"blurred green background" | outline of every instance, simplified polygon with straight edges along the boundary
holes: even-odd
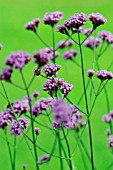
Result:
[[[0,52],[0,56],[1,60],[0,71],[4,64],[5,57],[13,51],[20,50],[24,50],[30,53],[44,47],[42,43],[37,39],[33,33],[24,29],[24,25],[29,21],[36,17],[43,18],[44,12],[50,12],[54,11],[59,10],[63,11],[64,15],[64,20],[75,13],[83,12],[87,14],[94,12],[98,12],[104,15],[107,20],[107,23],[99,28],[99,30],[103,29],[113,32],[113,2],[110,0],[64,0],[29,0],[0,0],[0,41],[3,45],[3,48]],[[102,115],[108,112],[107,111],[105,101],[104,94],[101,94],[96,105],[91,118],[93,138],[94,160],[97,170],[103,170],[112,161],[111,156],[112,158],[111,151],[106,146],[106,138],[104,130],[108,127],[102,121]],[[70,60],[67,66],[61,59],[58,59],[59,64],[63,65],[62,72],[61,70],[60,76],[65,78],[71,83],[75,85],[73,92],[68,96],[76,103],[79,97],[83,90],[82,85],[82,80],[80,80],[80,69],[77,73],[77,69],[75,69],[75,65],[70,62]],[[17,149],[17,161],[16,170],[20,170],[22,169],[21,165],[24,163],[28,164],[27,170],[35,170],[31,156],[30,158],[30,153],[27,153],[27,148],[24,144],[24,141],[22,141]],[[6,144],[2,138],[0,140],[0,170],[10,170],[9,156],[7,153],[7,148]],[[49,151],[49,150],[54,140],[50,140],[50,133],[49,136],[47,131],[42,132],[39,138],[39,144]],[[9,96],[12,101],[26,95],[19,90],[17,91],[15,87],[11,86],[7,83],[5,83]],[[39,32],[41,36],[45,39],[47,43],[52,44],[51,35],[51,31],[49,27],[42,24],[40,24],[39,28]],[[109,48],[100,61],[100,65],[102,69],[106,69],[112,60],[113,56],[113,51]],[[80,152],[78,148],[76,149],[74,159],[75,169],[80,170],[84,170],[83,166]],[[45,164],[41,166],[41,170],[45,170],[47,169],[51,170],[55,169],[59,169],[59,161],[53,158],[49,165]],[[106,88],[109,89],[110,109],[113,109],[113,90],[113,84],[111,81]],[[36,79],[30,91],[32,93],[34,88],[38,90],[42,89],[42,82],[45,82],[41,79]],[[85,50],[85,64],[91,67],[90,57],[91,59],[92,54],[90,50]],[[26,76],[26,80],[29,81],[31,76],[31,69],[27,67],[25,70]],[[6,103],[4,99],[0,95],[0,111],[3,110]],[[22,84],[18,73],[15,73],[13,77],[18,84]],[[83,136],[83,140],[87,143],[87,131]],[[56,33],[56,37],[57,41],[63,36]],[[71,68],[70,72],[66,76],[66,67]],[[73,138],[70,143],[73,149],[74,143]],[[42,95],[48,96],[44,93],[41,93],[41,97]],[[80,105],[84,107],[84,101]],[[18,141],[21,141],[21,137],[19,137]],[[43,153],[39,151],[40,156]],[[0,132],[2,135],[2,130]],[[88,169],[90,170],[90,165]],[[113,68],[110,70],[113,71]],[[87,26],[91,26],[90,24]]]

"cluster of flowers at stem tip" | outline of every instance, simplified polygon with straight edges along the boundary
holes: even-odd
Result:
[[[107,146],[111,148],[113,148],[113,138],[112,129],[113,115],[113,110],[112,110],[107,114],[103,115],[102,120],[106,123],[107,123],[109,127],[108,130],[107,128],[105,132],[108,137],[107,142]]]
[[[101,80],[102,81],[107,80],[111,80],[113,77],[113,73],[106,70],[100,70],[96,72],[96,74],[97,78]],[[94,70],[93,69],[89,69],[88,71],[87,69],[87,75],[90,79],[91,78],[94,76]]]
[[[29,124],[27,119],[25,117],[27,112],[31,111],[30,110],[29,102],[28,97],[24,96],[26,97],[24,97],[20,100],[15,100],[11,105],[7,105],[6,110],[5,110],[1,112],[0,113],[0,128],[5,129],[5,127],[10,126],[9,131],[10,129],[11,135],[12,133],[15,137],[21,134],[22,134],[22,130],[26,129]],[[30,100],[34,100],[32,99],[38,97],[39,93],[38,91],[34,91],[34,93],[30,96]],[[15,114],[17,118],[16,120],[15,118]]]
[[[105,23],[106,21],[106,19],[101,14],[97,13],[93,13],[88,16],[89,20],[92,22],[93,26],[91,31],[90,30],[87,31],[87,33],[83,30],[81,30],[81,27],[86,24],[87,20],[86,14],[82,13],[75,13],[74,15],[69,18],[69,19],[65,21],[63,25],[59,25],[58,28],[58,32],[62,33],[63,34],[69,35],[69,32],[67,31],[71,30],[73,34],[74,33],[79,31],[82,32],[86,35],[89,35],[91,32],[93,30],[97,28],[99,26]]]

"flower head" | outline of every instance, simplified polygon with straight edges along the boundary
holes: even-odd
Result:
[[[2,46],[4,45],[0,44],[0,50],[4,47]]]
[[[77,14],[79,13],[76,13],[72,16],[67,20],[66,20],[64,24],[67,28],[67,29],[71,30],[69,29],[73,30],[73,28],[77,29],[81,26],[83,26],[86,22],[86,15],[83,13]]]
[[[48,161],[50,159],[50,155],[48,154],[46,154],[40,157],[38,162],[41,163],[44,161]]]
[[[27,119],[23,117],[24,118],[18,118],[18,122],[15,120],[14,119],[10,127],[10,132],[16,137],[21,134],[22,134],[22,131],[23,130],[27,128],[28,124],[28,123]],[[20,126],[22,129],[22,130],[21,131]],[[18,125],[18,123],[19,123],[19,124]]]
[[[51,104],[52,99],[50,98],[41,98],[41,99],[36,101],[32,108],[32,111],[33,115],[37,116],[36,117],[40,115],[42,112],[43,111],[48,110],[48,109]]]
[[[5,62],[5,64],[10,66],[11,67],[18,69],[20,72],[24,66],[25,65],[30,61],[30,59],[28,53],[23,51],[18,51],[16,52],[12,52],[7,58]]]
[[[56,74],[57,72],[57,71],[62,67],[56,64],[49,64],[45,66],[44,65],[44,70],[42,71],[46,74],[47,78],[49,75],[50,77]]]
[[[109,44],[113,43],[113,34],[112,33],[108,31],[103,30],[99,32],[98,35],[101,39],[105,41]]]
[[[69,40],[68,41],[62,40],[58,42],[57,47],[62,49],[66,47],[70,47],[74,45],[74,42]]]
[[[70,60],[79,53],[76,52],[78,51],[76,51],[72,49],[67,51],[63,54],[63,59],[66,60],[70,59]]]
[[[92,78],[94,74],[94,70],[90,69],[88,70],[87,71],[87,76],[90,78]]]
[[[61,11],[58,11],[54,12],[50,12],[45,14],[43,19],[45,24],[47,24],[53,27],[55,24],[56,24],[62,19],[63,15]]]
[[[113,147],[113,135],[111,135],[108,139],[108,147]]]
[[[107,21],[104,17],[104,16],[98,13],[93,13],[89,15],[90,22],[91,20],[92,22],[94,30],[95,29],[99,26],[103,24]]]
[[[101,40],[99,38],[91,37],[93,36],[90,37],[87,39],[86,40],[84,43],[84,46],[88,47],[92,49],[95,47],[97,47],[101,45]]]
[[[11,79],[11,76],[13,71],[12,68],[6,67],[5,66],[2,70],[2,73],[0,75],[0,79],[7,81],[9,81],[10,83]]]
[[[96,73],[98,78],[102,81],[108,79],[109,80],[113,78],[113,73],[110,72],[106,70],[98,70],[100,71],[96,71],[98,72]]]
[[[40,19],[38,18],[37,18],[33,19],[33,20],[28,22],[25,26],[26,31],[27,30],[30,30],[36,32],[36,27],[37,29],[39,22],[40,24]]]
[[[7,125],[8,127],[9,122],[11,122],[13,120],[13,116],[9,110],[5,110],[5,111],[0,112],[0,128],[4,129]]]

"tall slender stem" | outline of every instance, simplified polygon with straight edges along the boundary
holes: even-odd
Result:
[[[69,144],[67,138],[65,134],[65,132],[62,126],[62,129],[64,137],[67,147],[68,151],[68,155],[70,159],[69,161],[70,169],[71,170],[73,170],[72,165],[71,158],[71,154]]]
[[[13,170],[17,169],[15,168],[16,158],[16,137],[14,137],[14,148],[13,161],[13,165],[14,169]]]
[[[83,85],[85,97],[86,109],[88,116],[89,114],[88,101],[87,96],[85,84],[85,80],[84,69],[83,57],[82,52],[82,46],[80,45],[82,45],[80,41],[80,35],[78,30],[78,37],[80,52],[81,60],[82,74]],[[94,166],[93,151],[92,142],[92,138],[91,127],[90,120],[88,117],[88,127],[89,131],[90,145],[91,158],[92,166],[92,170],[94,170]]]
[[[61,158],[62,156],[61,145],[60,132],[57,132],[58,141],[59,149],[59,154]],[[64,159],[60,158],[60,169],[63,170],[63,160]]]
[[[54,25],[52,28],[52,33],[53,45],[53,61],[55,65],[55,40],[54,29]]]
[[[21,72],[21,76],[25,87],[28,98],[29,102],[30,110],[31,122],[32,132],[32,136],[34,143],[35,143],[35,137],[34,126],[33,118],[32,109],[30,98],[29,92],[25,79],[23,74],[21,70],[20,74]],[[35,144],[33,145],[34,147],[35,161],[36,166],[36,170],[39,170],[38,161],[38,157],[36,147],[36,145]]]

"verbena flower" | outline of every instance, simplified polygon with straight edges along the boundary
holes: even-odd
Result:
[[[64,24],[67,28],[68,30],[72,29],[71,30],[74,28],[77,29],[85,24],[86,24],[86,15],[83,13],[78,14],[80,13],[78,13],[76,13],[72,16],[67,20],[66,20]]]
[[[61,33],[61,34],[65,34],[68,35],[68,29],[67,31],[66,26],[62,25],[60,25],[57,27],[57,31]]]
[[[104,114],[106,115],[103,115],[102,120],[107,123],[110,123],[111,119],[111,118],[108,114]]]
[[[0,113],[0,128],[4,129],[5,127],[9,125],[9,123],[13,120],[13,116],[10,111],[6,110],[1,112]]]
[[[27,30],[30,30],[36,32],[36,27],[37,29],[39,22],[40,24],[40,19],[38,18],[37,18],[33,19],[33,20],[28,22],[25,26],[24,28]]]
[[[63,17],[63,13],[61,11],[57,11],[55,12],[51,12],[45,13],[43,20],[44,20],[44,23],[49,25],[53,27],[53,26],[59,22],[62,18]]]
[[[53,50],[49,48],[44,48],[34,54],[33,56],[34,58],[34,62],[38,64],[39,66],[40,67],[45,65],[50,61],[54,59],[53,52]],[[55,57],[56,57],[60,54],[58,52],[55,52]]]
[[[99,32],[98,35],[102,40],[107,42],[108,44],[112,44],[113,42],[113,34],[112,33],[108,31],[103,30]]]
[[[0,75],[0,79],[2,80],[9,81],[10,83],[11,79],[11,76],[13,71],[12,68],[6,67],[5,66],[2,70],[2,73]]]
[[[94,74],[94,70],[90,69],[88,70],[87,71],[87,76],[90,78],[92,78]]]
[[[39,128],[34,128],[35,133],[37,136],[41,133],[40,132]]]
[[[50,159],[50,155],[48,154],[44,154],[46,155],[43,155],[40,157],[38,162],[41,163],[45,162],[43,161],[48,161]]]
[[[48,110],[48,109],[51,104],[52,98],[41,98],[41,99],[36,101],[33,106],[32,109],[32,111],[33,115],[37,117],[38,116],[42,113],[42,111]]]
[[[92,49],[94,49],[94,47],[97,47],[101,45],[101,40],[100,39],[96,37],[97,38],[90,36],[92,37],[90,37],[84,41],[86,42],[82,43],[85,44],[83,45]]]
[[[36,98],[39,96],[40,92],[35,90],[32,95],[35,99]]]
[[[113,73],[110,72],[106,70],[99,70],[98,72],[97,70],[96,76],[97,74],[97,78],[98,78],[102,81],[108,79],[109,80],[113,78]]]
[[[56,74],[57,72],[57,71],[62,67],[56,64],[47,64],[49,65],[44,66],[43,72],[45,73],[47,77],[50,76],[50,77]]]
[[[5,62],[5,64],[10,66],[10,67],[18,69],[20,72],[22,69],[30,60],[28,53],[23,51],[18,51],[16,52],[12,52],[7,58]]]
[[[70,60],[75,56],[79,53],[78,52],[72,49],[67,51],[63,54],[63,59],[66,60],[70,59]]]
[[[69,40],[68,41],[62,40],[58,42],[57,47],[62,49],[66,47],[70,47],[74,45],[74,42]]]
[[[23,118],[18,118],[18,122],[15,120],[13,120],[12,125],[11,123],[10,130],[11,134],[15,135],[13,136],[16,137],[22,134],[22,131],[23,130],[27,128],[28,124],[28,120],[26,118],[22,117]],[[21,131],[20,126],[22,129],[22,130]],[[18,123],[19,123],[19,124],[18,125]]]
[[[88,36],[92,31],[92,29],[90,28],[80,28],[80,33],[81,31],[84,35]]]
[[[37,65],[33,70],[35,76],[39,76],[41,74],[41,70]]]
[[[22,100],[15,100],[12,105],[13,108],[15,113],[17,114],[21,114],[25,113],[30,110],[29,102],[27,98],[23,98]]]
[[[103,24],[107,21],[104,17],[104,16],[99,13],[93,13],[88,16],[90,20],[91,22],[92,20],[93,28],[94,29],[95,29],[99,26]]]
[[[108,147],[111,147],[109,148],[113,147],[113,135],[111,135],[108,139]]]
[[[111,135],[111,133],[110,129],[107,129],[105,133],[106,133],[107,136]]]
[[[57,92],[57,91],[59,87],[61,91],[65,98],[72,89],[73,87],[73,85],[66,82],[62,79],[60,78],[53,78],[55,79],[50,79],[45,82],[43,86],[43,90],[50,94],[52,97],[53,95],[53,94]]]
[[[53,101],[52,104],[52,109],[54,121],[59,124],[70,121],[71,115],[69,107],[63,100],[59,100],[57,99]]]

